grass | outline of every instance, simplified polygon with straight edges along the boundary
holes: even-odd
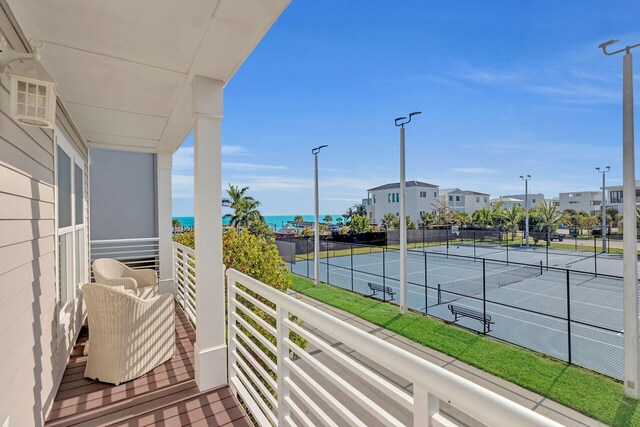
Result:
[[[413,313],[402,316],[396,306],[378,301],[344,290],[324,284],[315,287],[310,279],[289,273],[293,289],[305,295],[357,316],[374,324],[385,328],[427,347],[432,348],[499,377],[542,395],[604,423],[614,426],[640,426],[640,408],[637,401],[624,396],[622,383],[610,378],[576,366],[568,364],[532,351],[497,341],[429,317]]]

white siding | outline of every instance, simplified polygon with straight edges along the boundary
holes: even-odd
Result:
[[[73,328],[64,332],[64,339],[59,340],[56,300],[56,263],[54,152],[53,131],[19,126],[8,115],[9,104],[8,79],[3,73],[0,77],[0,314],[0,385],[0,423],[10,416],[10,426],[42,426],[54,396],[82,318],[80,310],[76,310]],[[24,50],[24,38],[15,27],[4,2],[0,0],[0,32],[13,48]],[[58,126],[68,133],[67,137],[84,157],[86,166],[86,146],[75,133],[72,127],[59,111]],[[85,200],[87,200],[87,179],[85,175]]]

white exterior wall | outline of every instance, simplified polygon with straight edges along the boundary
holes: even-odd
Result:
[[[4,72],[0,77],[0,234],[0,343],[0,423],[7,421],[10,426],[42,426],[54,398],[83,319],[82,301],[78,297],[70,303],[66,317],[57,312],[57,242],[55,188],[55,155],[56,149],[53,130],[18,125],[9,118],[9,80]],[[56,124],[60,134],[80,156],[84,172],[83,177],[84,223],[88,225],[88,166],[86,146],[58,103]],[[0,32],[13,48],[23,51],[26,41],[4,11],[0,7]],[[83,256],[88,267],[88,252],[86,244]]]
[[[406,188],[406,213],[417,224],[420,220],[420,212],[434,212],[436,208],[439,192],[437,187],[430,187],[412,186]],[[399,187],[396,188],[371,191],[371,205],[366,207],[374,214],[374,221],[379,225],[385,214],[390,213],[394,215],[399,215],[400,209],[400,205],[399,201],[389,201],[394,199],[388,197],[389,194],[399,194]],[[419,197],[421,192],[426,192],[426,197]]]
[[[584,212],[591,215],[596,215],[600,213],[602,201],[602,193],[599,191],[580,191],[582,192],[560,193],[559,196],[559,210],[572,209]]]
[[[460,212],[465,212],[471,215],[478,210],[485,208],[489,208],[490,204],[490,199],[489,195],[477,194],[466,194],[466,192],[458,190],[445,192],[441,193],[440,200],[448,204],[451,209]],[[450,196],[454,198],[450,201]]]
[[[607,189],[606,202],[607,207],[615,207],[618,211],[618,212],[622,214],[623,208],[623,202],[613,202],[615,196],[617,196],[616,192],[622,192],[623,188],[622,186],[611,186],[606,188]],[[636,194],[637,194],[640,189],[640,181],[636,181]],[[640,197],[636,196],[636,206],[640,206]]]
[[[541,206],[545,201],[544,195],[541,193],[528,193],[529,204],[528,202],[529,208]],[[519,199],[523,201],[523,205],[524,207],[525,194],[516,194],[512,195],[506,195],[502,197],[506,198],[510,198]]]

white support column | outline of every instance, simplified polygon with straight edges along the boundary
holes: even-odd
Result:
[[[194,151],[195,167],[194,172],[195,202],[196,310],[195,377],[199,390],[207,390],[227,383],[227,351],[225,339],[224,278],[222,253],[221,158],[221,123],[223,116],[223,90],[224,82],[199,76],[195,76],[193,85],[194,133]]]
[[[159,261],[160,265],[159,278],[159,289],[161,293],[175,294],[172,238],[172,228],[171,224],[172,216],[172,153],[169,151],[158,151],[157,156],[157,206],[159,249]]]
[[[638,340],[639,328],[637,253],[636,223],[635,176],[634,133],[633,102],[633,86],[632,55],[628,53],[624,56],[623,79],[623,227],[623,257],[624,297],[623,301],[624,329],[624,387],[625,395],[636,399],[640,398],[639,338]]]

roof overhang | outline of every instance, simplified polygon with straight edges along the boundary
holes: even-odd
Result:
[[[192,99],[192,82],[195,74],[228,82],[287,6],[291,0],[29,0],[7,0],[18,24],[28,39],[35,38],[43,41],[42,62],[58,85],[62,102],[82,135],[90,146],[139,151],[176,150],[193,127]]]

